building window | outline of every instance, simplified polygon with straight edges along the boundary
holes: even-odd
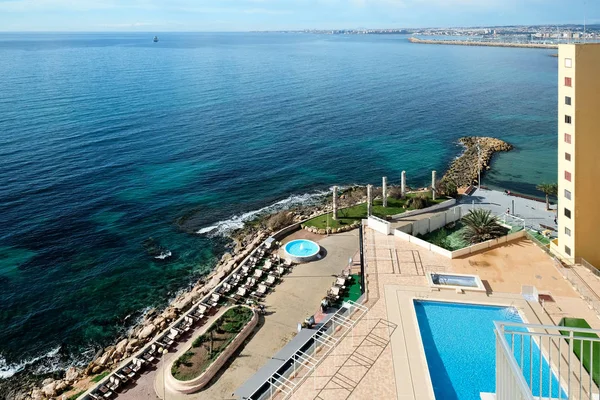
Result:
[[[567,68],[571,68],[572,66],[572,59],[570,58],[565,58],[565,67]]]
[[[571,236],[571,230],[569,228],[565,227],[564,231],[567,236]]]
[[[565,143],[570,144],[571,144],[571,135],[566,133],[564,135],[564,139]]]
[[[565,189],[564,192],[564,197],[569,200],[571,200],[571,192],[569,190]]]
[[[569,209],[565,208],[564,210],[564,214],[567,218],[571,219],[571,211]]]
[[[571,97],[567,96],[565,98],[565,104],[570,106],[571,104]]]
[[[566,153],[565,151],[565,160],[567,161],[571,161],[571,155],[570,153]]]
[[[566,180],[570,182],[571,182],[571,173],[567,171],[566,170],[564,174],[565,180]]]
[[[571,124],[572,120],[571,116],[567,115],[565,115],[565,123],[570,124]]]
[[[570,87],[572,87],[572,78],[569,77],[565,77],[565,86]]]
[[[565,254],[569,256],[571,255],[571,249],[567,246],[565,246]]]

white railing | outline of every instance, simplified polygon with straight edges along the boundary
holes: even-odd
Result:
[[[589,329],[547,325],[533,325],[518,323],[495,322],[496,346],[496,400],[529,400],[540,399],[597,400],[600,392],[597,383],[600,379],[600,331]]]

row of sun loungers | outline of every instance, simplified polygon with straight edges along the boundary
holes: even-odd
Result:
[[[351,279],[350,271],[344,269],[343,273],[336,277],[336,279],[334,283],[327,293],[327,298],[332,301],[339,300],[340,297],[343,291],[345,291],[347,282]]]
[[[108,399],[114,396],[117,390],[128,382],[135,380],[142,370],[144,365],[152,363],[170,347],[185,333],[191,330],[194,324],[202,319],[214,307],[218,306],[222,296],[229,297],[229,294],[235,291],[233,298],[237,301],[251,297],[259,299],[267,295],[270,289],[292,264],[290,260],[285,260],[282,266],[278,256],[274,255],[261,266],[257,268],[257,265],[267,252],[262,247],[257,250],[254,257],[250,257],[248,265],[244,265],[225,282],[224,282],[212,293],[190,309],[178,323],[160,336],[141,352],[140,356],[132,358],[130,362],[109,376],[106,381],[89,394],[88,398],[94,400]]]

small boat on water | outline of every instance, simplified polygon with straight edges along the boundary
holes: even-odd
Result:
[[[154,36],[153,41],[154,43],[155,41],[155,43],[159,41],[159,40],[158,36]]]

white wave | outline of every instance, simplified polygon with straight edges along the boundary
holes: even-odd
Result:
[[[55,357],[59,353],[61,346],[57,346],[57,347],[42,355],[28,359],[16,364],[7,364],[6,359],[0,356],[0,379],[4,379],[9,378],[21,371],[28,366],[38,362],[39,361],[45,359],[51,359]],[[54,363],[50,363],[50,364],[44,367],[40,372],[51,372],[57,369],[58,366]]]
[[[314,204],[315,201],[329,193],[331,191],[318,191],[320,192],[309,193],[298,195],[293,195],[270,205],[262,208],[234,216],[226,220],[220,221],[210,226],[199,229],[196,234],[210,234],[210,236],[224,236],[233,231],[242,228],[245,222],[253,219],[258,216],[280,211],[298,205],[307,205]]]

